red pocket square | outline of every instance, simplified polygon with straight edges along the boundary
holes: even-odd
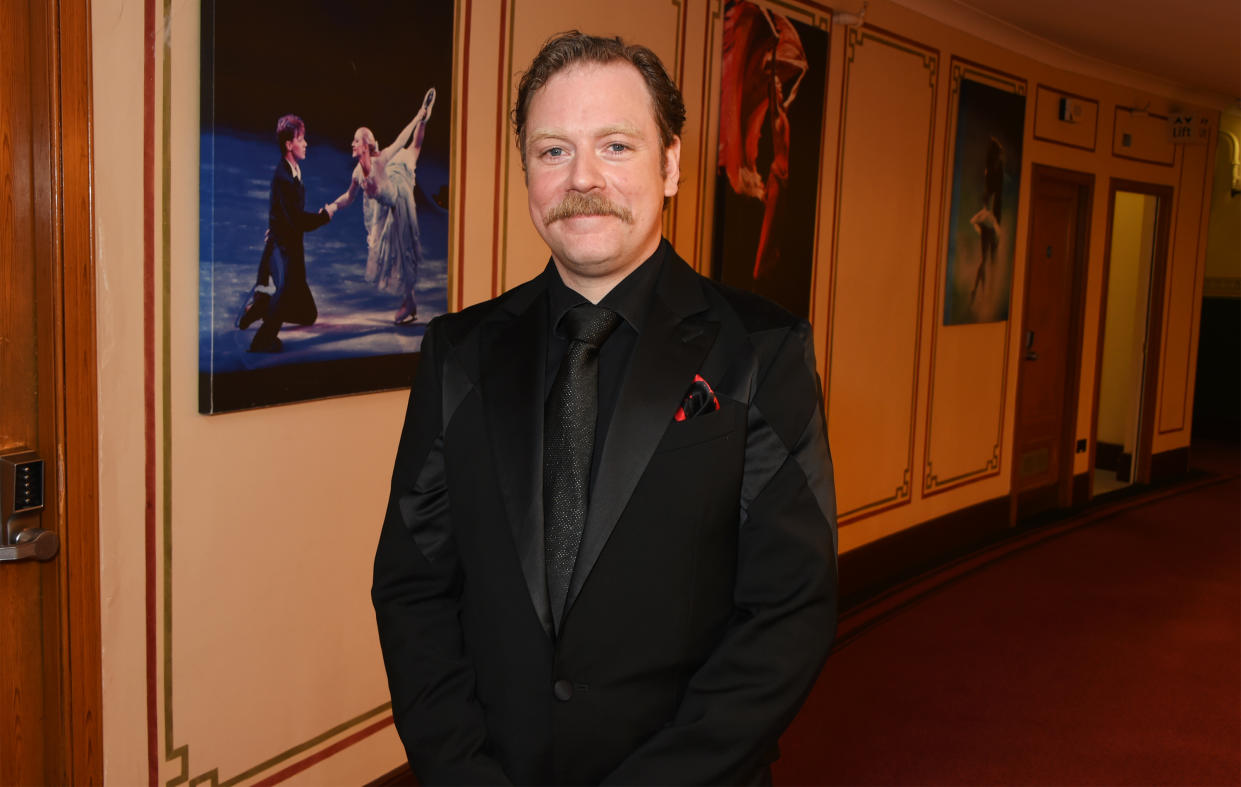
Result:
[[[694,379],[682,403],[674,415],[674,420],[680,422],[704,413],[709,413],[718,410],[720,406],[717,398],[710,386],[701,376],[696,374]]]

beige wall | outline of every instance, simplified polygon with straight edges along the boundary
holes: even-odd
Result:
[[[158,30],[153,92],[155,221],[148,236],[143,224],[143,5],[135,0],[94,0],[93,11],[99,298],[105,772],[112,785],[147,781],[147,588],[153,600],[155,744],[161,780],[252,783],[315,759],[292,780],[309,784],[359,783],[394,768],[402,758],[384,709],[387,698],[367,594],[370,562],[405,396],[399,392],[342,398],[206,418],[196,412],[198,6],[195,0],[155,3]],[[1177,191],[1163,312],[1167,338],[1160,364],[1158,452],[1187,445],[1213,146],[1171,148],[1157,139],[1160,128],[1117,108],[1150,104],[1151,113],[1201,109],[1177,95],[1154,95],[1065,66],[1063,53],[1043,49],[1059,68],[884,0],[873,0],[862,33],[831,25],[828,13],[780,2],[779,9],[831,30],[818,218],[812,314],[839,481],[842,549],[847,550],[923,521],[1008,493],[1029,199],[1027,184],[1021,194],[1010,322],[945,328],[940,323],[956,66],[978,65],[1029,95],[1022,182],[1035,162],[1095,175],[1077,437],[1091,438],[1109,178],[1122,178],[1172,186]],[[665,223],[678,250],[699,266],[709,255],[721,7],[719,0],[637,0],[624,4],[588,4],[567,0],[458,0],[458,58],[469,41],[469,61],[459,63],[454,129],[464,213],[451,217],[455,259],[450,296],[453,307],[480,301],[535,274],[547,257],[526,215],[523,183],[505,119],[515,75],[547,34],[571,26],[623,34],[651,45],[678,76],[690,111],[683,143],[681,191]],[[1059,128],[1038,100],[1064,91],[1088,100],[1091,131]],[[1143,144],[1156,163],[1112,155],[1121,123]],[[153,247],[152,338],[144,337],[143,249]],[[143,404],[148,353],[155,401]],[[143,447],[148,416],[155,434],[152,452]],[[1086,456],[1077,455],[1074,472],[1086,472]]]
[[[140,2],[113,4],[95,2],[92,9],[93,53],[96,242],[99,397],[101,611],[104,713],[103,736],[105,779],[109,785],[146,781],[147,694],[145,677],[146,497],[144,483],[143,256],[144,242],[142,216],[143,8]]]

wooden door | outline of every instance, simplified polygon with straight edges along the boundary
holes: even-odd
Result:
[[[1021,345],[1013,465],[1013,490],[1018,518],[1070,503],[1077,393],[1081,354],[1081,327],[1090,198],[1093,182],[1091,176],[1035,165],[1033,174]]]
[[[90,156],[89,10],[85,0],[50,3],[43,0],[3,0],[0,4],[0,308],[0,456],[43,459],[43,509],[3,517],[4,543],[11,548],[17,531],[36,527],[57,534],[60,550],[50,561],[7,559],[0,563],[0,785],[101,783],[98,556],[94,325]]]

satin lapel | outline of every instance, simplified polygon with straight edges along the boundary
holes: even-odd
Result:
[[[542,440],[544,413],[543,398],[547,327],[544,299],[532,298],[512,319],[494,322],[483,342],[481,353],[481,389],[501,492],[506,503],[509,523],[530,597],[543,628],[550,634],[552,627],[546,590],[542,506]]]
[[[680,260],[668,260],[668,266],[681,266],[661,278],[661,292],[668,297],[656,297],[636,347],[609,426],[591,499],[579,553],[567,597],[566,612],[571,607],[617,523],[651,457],[707,353],[713,345],[719,324],[685,317],[705,307],[696,275]]]

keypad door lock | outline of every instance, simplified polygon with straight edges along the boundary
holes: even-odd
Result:
[[[23,451],[0,455],[0,562],[21,560],[31,558],[43,561],[49,560],[57,554],[59,545],[56,533],[33,526],[25,526],[33,518],[37,524],[37,514],[44,508],[44,463],[35,452]]]

